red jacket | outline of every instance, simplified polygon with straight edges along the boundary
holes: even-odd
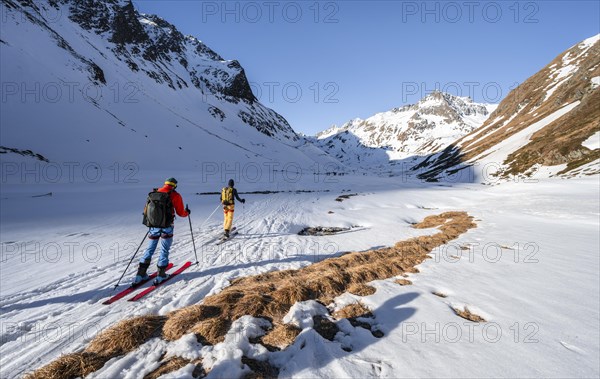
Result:
[[[175,212],[181,217],[187,217],[188,214],[184,207],[182,198],[180,194],[174,190],[172,186],[165,184],[162,188],[158,189],[158,192],[166,193],[170,193],[170,197],[174,207]]]

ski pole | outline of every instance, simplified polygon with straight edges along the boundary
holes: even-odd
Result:
[[[203,229],[202,228],[214,214],[221,206],[221,204],[219,204],[203,223],[201,225],[199,229]]]
[[[146,232],[142,240],[134,254],[132,256],[126,268],[115,286],[114,285],[113,291],[117,288],[120,282],[125,274],[127,270],[131,264],[134,258],[137,254],[142,245],[146,238],[148,234],[148,232]]]
[[[192,215],[188,214],[188,218],[190,229],[193,246],[196,260],[196,264],[199,264],[199,261],[197,255],[194,238],[192,226],[191,220],[191,216]],[[186,209],[189,209],[188,205],[186,203]]]

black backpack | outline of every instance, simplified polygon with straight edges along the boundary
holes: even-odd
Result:
[[[153,192],[149,193],[143,215],[143,224],[148,227],[163,228],[169,227],[173,224],[175,215],[174,214],[174,209],[170,194],[171,192],[166,193],[157,191],[155,188]]]

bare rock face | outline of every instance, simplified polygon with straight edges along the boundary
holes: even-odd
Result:
[[[209,93],[220,101],[239,105],[240,110],[238,116],[241,121],[276,139],[295,141],[300,139],[283,117],[259,103],[253,93],[243,68],[237,60],[225,60],[218,54],[193,36],[185,36],[173,25],[158,16],[140,14],[130,0],[66,0],[24,1],[6,0],[7,9],[19,12],[53,36],[57,44],[78,60],[90,72],[89,78],[99,84],[106,84],[102,65],[107,63],[95,62],[88,58],[84,52],[74,48],[53,27],[53,23],[45,19],[39,7],[54,8],[83,30],[99,35],[107,42],[108,50],[103,46],[93,46],[105,56],[112,54],[110,58],[125,62],[132,72],[143,73],[153,80],[174,90],[195,87],[200,95]],[[217,119],[225,119],[219,114]]]

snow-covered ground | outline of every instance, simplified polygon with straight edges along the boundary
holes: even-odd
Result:
[[[104,177],[98,183],[2,183],[1,218],[0,312],[1,316],[0,378],[16,378],[64,354],[82,349],[96,333],[120,320],[141,314],[162,314],[195,303],[227,286],[231,279],[274,270],[299,268],[342,252],[372,249],[435,231],[412,229],[411,224],[431,215],[450,210],[464,210],[474,217],[478,226],[437,251],[409,277],[414,285],[400,286],[392,279],[373,282],[377,293],[361,298],[347,293],[336,299],[336,308],[358,299],[373,311],[378,329],[384,332],[383,338],[374,338],[369,331],[339,321],[340,332],[333,342],[325,340],[309,327],[284,352],[270,353],[248,342],[247,338],[258,332],[261,321],[247,317],[238,321],[232,328],[247,331],[214,346],[201,346],[189,335],[171,344],[154,338],[127,356],[113,359],[91,378],[140,378],[155,368],[162,353],[203,358],[203,366],[211,368],[210,377],[237,376],[248,370],[241,363],[242,354],[259,360],[268,359],[281,369],[280,377],[599,377],[599,363],[599,245],[599,178],[531,181],[490,186],[475,184],[435,184],[366,176],[277,178],[251,183],[245,175],[237,179],[239,191],[270,190],[319,190],[324,192],[241,195],[248,200],[245,206],[238,205],[234,223],[241,229],[238,237],[218,248],[209,242],[220,233],[221,212],[202,224],[218,204],[216,196],[197,196],[196,192],[218,191],[225,181],[216,175],[204,180],[195,172],[137,172],[131,182]],[[145,232],[140,216],[147,191],[161,184],[159,178],[176,175],[184,201],[190,204],[199,264],[137,303],[121,300],[110,306],[103,305]],[[178,218],[171,260],[176,264],[195,259],[188,222]],[[296,235],[305,226],[362,226],[355,231],[333,236],[307,237]],[[457,317],[451,308],[465,306],[488,321],[479,325]],[[297,304],[296,310],[323,312],[317,305]],[[166,377],[190,377],[190,366]],[[334,200],[342,192],[359,194],[340,203]],[[135,270],[132,264],[124,279],[129,281]],[[30,197],[51,192],[52,196]],[[445,299],[431,292],[446,294]]]

